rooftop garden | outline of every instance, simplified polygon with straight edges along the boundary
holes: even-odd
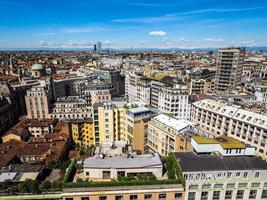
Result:
[[[166,167],[166,171],[168,178],[163,180],[156,179],[156,177],[152,174],[151,173],[139,174],[137,176],[127,177],[123,177],[119,178],[116,180],[97,182],[93,181],[78,179],[77,178],[77,182],[72,182],[71,178],[69,178],[74,176],[72,176],[76,171],[77,165],[72,162],[66,171],[66,174],[63,180],[63,188],[74,188],[95,187],[102,187],[123,186],[144,185],[150,185],[171,184],[184,184],[184,180],[181,169],[176,160],[173,154],[171,154],[167,157],[162,159],[164,162]]]

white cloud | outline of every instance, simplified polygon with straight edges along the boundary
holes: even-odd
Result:
[[[153,31],[148,33],[150,34],[148,35],[153,36],[160,36],[161,37],[166,35],[167,33],[163,31]]]
[[[222,42],[225,40],[222,38],[205,38],[204,41],[211,42]]]

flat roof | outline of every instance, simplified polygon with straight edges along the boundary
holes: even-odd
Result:
[[[84,164],[84,168],[89,168],[110,169],[120,169],[135,168],[139,168],[156,167],[161,166],[162,168],[162,164],[161,159],[158,153],[154,153],[156,154],[133,155],[129,155],[131,156],[124,155],[120,156],[121,155],[113,156],[107,156],[103,158],[98,157],[100,156],[96,156],[90,157],[85,159]]]
[[[191,139],[193,139],[199,144],[218,144],[222,146],[222,148],[227,149],[228,149],[235,148],[233,149],[239,148],[241,149],[246,148],[246,145],[238,140],[230,137],[225,136],[221,136],[216,138],[208,138],[201,136],[196,136]]]
[[[195,125],[195,123],[184,119],[177,119],[164,114],[161,114],[153,118],[154,119],[174,129],[177,131],[183,130],[185,128],[192,125]]]
[[[174,154],[183,172],[198,171],[211,171],[244,170],[267,170],[267,162],[256,156],[221,156],[214,154],[198,154],[194,152],[176,152]]]
[[[14,180],[17,174],[16,172],[5,172],[1,174],[0,175],[0,182],[4,182],[6,180],[11,180],[12,182],[13,178]]]
[[[138,107],[136,108],[132,108],[128,110],[130,112],[135,114],[136,113],[144,112],[148,112],[151,110],[145,107]]]

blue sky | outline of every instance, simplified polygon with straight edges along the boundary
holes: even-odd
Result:
[[[166,48],[173,47],[184,48],[207,47],[242,46],[267,46],[267,0],[261,0],[144,0],[27,0],[0,0],[0,48],[46,47],[53,48],[80,48],[91,47],[97,41],[102,41],[104,47],[126,48],[129,47],[138,48],[151,47]]]

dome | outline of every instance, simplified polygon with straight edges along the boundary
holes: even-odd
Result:
[[[41,64],[35,64],[32,66],[32,70],[37,71],[39,71],[44,70],[44,66]]]

